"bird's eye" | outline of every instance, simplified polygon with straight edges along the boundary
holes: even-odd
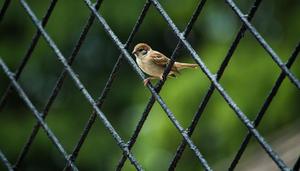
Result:
[[[137,50],[140,52],[144,50],[142,49]]]

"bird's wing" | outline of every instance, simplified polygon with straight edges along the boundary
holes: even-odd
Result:
[[[170,60],[169,58],[168,58],[164,55],[159,52],[155,51],[152,51],[149,56],[154,63],[160,66],[165,67],[166,67]]]
[[[166,68],[164,67],[168,67],[167,66],[170,61],[170,59],[161,53],[156,51],[152,51],[149,56],[150,56],[151,60],[156,64],[160,66]],[[179,72],[175,65],[173,65],[171,69],[171,71],[172,71],[177,74],[179,74]]]

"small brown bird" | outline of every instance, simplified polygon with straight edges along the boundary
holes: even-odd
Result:
[[[152,50],[150,46],[144,43],[140,43],[135,46],[133,51],[131,53],[135,55],[137,64],[142,70],[143,71],[149,75],[151,76],[144,80],[144,85],[146,86],[151,79],[163,79],[163,74],[165,69],[170,61],[170,59],[158,51]],[[186,68],[196,68],[199,66],[196,64],[195,64],[175,62],[172,67],[170,73],[167,75],[170,76],[176,77],[176,74],[179,74],[179,71]]]

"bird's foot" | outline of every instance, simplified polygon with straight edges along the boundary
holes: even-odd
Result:
[[[147,86],[148,82],[149,84],[150,79],[148,78],[147,78],[143,80],[144,84],[144,86]]]
[[[160,77],[161,82],[163,79],[164,79],[162,74]]]

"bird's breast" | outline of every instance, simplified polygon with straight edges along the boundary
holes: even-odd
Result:
[[[164,68],[160,66],[157,65],[150,60],[144,59],[136,58],[137,63],[142,70],[144,72],[151,76],[158,77],[159,77],[163,74]]]

